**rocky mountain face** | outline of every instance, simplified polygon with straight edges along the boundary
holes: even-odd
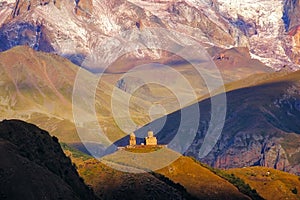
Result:
[[[297,62],[291,57],[289,52],[293,47],[293,37],[287,34],[289,30],[286,27],[286,23],[298,15],[291,12],[295,11],[291,11],[290,15],[286,15],[288,1],[281,0],[275,1],[258,1],[254,4],[252,1],[218,0],[217,9],[227,18],[247,35],[249,42],[250,51],[252,55],[268,65],[276,69],[280,69],[285,65],[295,69]],[[293,7],[297,6],[296,2]]]
[[[295,86],[282,83],[277,85],[270,86],[266,85],[249,89],[242,89],[228,94],[229,112],[226,118],[224,129],[220,138],[212,152],[206,158],[200,159],[216,167],[225,168],[252,166],[264,166],[299,174],[299,143],[299,128],[298,124],[299,116],[299,110],[298,106],[299,100],[299,95]],[[195,142],[195,146],[190,148],[189,154],[194,154],[197,147],[201,142],[201,136],[205,131],[205,127],[199,134]],[[269,95],[267,90],[280,91],[284,95]],[[248,95],[255,95],[259,95],[254,99]],[[249,90],[254,89],[254,93]]]
[[[299,116],[299,110],[298,106],[299,100],[299,94],[295,86],[284,83],[271,86],[266,85],[255,87],[255,94],[259,96],[254,99],[248,95],[252,93],[250,90],[244,89],[228,93],[229,105],[229,111],[222,134],[224,134],[217,143],[214,150],[205,158],[200,159],[220,168],[251,166],[262,166],[269,167],[293,173],[299,174],[299,146],[296,144],[299,143],[299,128],[298,124]],[[267,90],[282,91],[283,95],[269,95]],[[242,105],[238,102],[245,101]]]
[[[300,37],[300,27],[299,29],[300,23],[299,17],[300,9],[300,2],[296,0],[297,1],[295,1],[290,0],[285,2],[283,19],[285,23],[285,27],[286,31],[288,31],[289,36],[292,37],[292,46],[287,53],[291,58],[291,60],[298,64],[300,63],[299,57]]]
[[[97,199],[90,188],[84,184],[83,179],[79,177],[76,169],[69,158],[65,156],[58,142],[58,139],[49,135],[46,131],[40,129],[34,125],[17,120],[7,120],[0,123],[0,156],[1,160],[0,167],[0,198],[3,199]]]
[[[102,43],[108,38],[122,33],[126,35],[125,38],[137,37],[143,29],[150,27],[165,28],[171,31],[176,31],[190,36],[200,44],[206,47],[216,46],[224,48],[235,47],[249,47],[252,56],[273,68],[280,69],[284,66],[288,66],[293,69],[297,69],[298,35],[290,32],[297,25],[297,10],[299,6],[299,1],[285,1],[281,0],[269,2],[264,1],[255,3],[248,1],[229,1],[217,0],[196,1],[192,0],[178,1],[146,1],[134,0],[110,1],[84,0],[80,1],[40,0],[29,1],[20,0],[16,1],[1,1],[0,8],[0,42],[0,47],[2,51],[21,44],[27,44],[33,48],[38,50],[57,53],[91,70],[97,71],[92,63],[86,64],[82,63],[85,58],[91,56],[107,57],[109,61],[113,60],[108,53],[99,50]],[[164,52],[155,49],[151,50],[132,51],[128,57],[133,58],[141,58],[158,59],[166,56]],[[150,41],[155,40],[163,45],[165,38],[156,35],[149,31],[143,40],[136,45],[142,47],[144,41]],[[129,48],[125,41],[119,40],[118,48],[115,44],[106,44],[106,49],[125,50]],[[185,46],[187,42],[182,38],[174,37],[170,41],[180,46]]]

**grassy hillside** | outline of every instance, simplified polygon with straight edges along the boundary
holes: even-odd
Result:
[[[300,187],[300,177],[284,172],[270,168],[260,167],[251,167],[247,168],[237,169],[232,169],[228,170],[228,173],[231,173],[238,177],[239,177],[251,186],[251,188],[255,189],[261,196],[267,200],[282,199],[291,199],[295,200],[300,199],[300,193],[299,195]]]
[[[226,87],[229,92],[227,93],[228,101],[226,121],[222,136],[210,155],[202,161],[217,167],[239,167],[255,165],[271,166],[295,173],[299,172],[299,153],[296,148],[299,141],[299,108],[298,104],[299,94],[297,89],[299,85],[298,81],[300,77],[299,72],[287,74],[283,72],[273,73],[262,73],[268,70],[257,65],[254,71],[261,74],[236,82],[229,83]],[[29,47],[19,46],[0,54],[0,74],[1,78],[0,89],[0,112],[2,118],[19,118],[34,123],[50,131],[51,135],[55,135],[63,142],[81,146],[74,124],[71,100],[74,80],[78,68],[67,60],[56,55],[33,51]],[[115,100],[118,108],[127,107],[123,98],[130,95],[116,88],[113,98],[111,96],[114,88],[112,82],[108,83],[103,80],[99,84],[95,97],[96,116],[103,130],[110,140],[117,141],[125,136],[124,132],[119,128],[112,114],[111,103],[112,98]],[[200,125],[194,141],[195,145],[191,146],[185,154],[197,157],[199,149],[210,119],[210,99],[205,99],[199,103],[201,114]],[[129,109],[132,118],[139,127],[151,121],[148,110],[152,102],[144,101],[137,91],[136,97],[131,97]],[[242,68],[249,69],[255,64],[243,64],[240,69],[233,59],[241,59],[243,54],[242,50],[231,49],[228,54],[233,60],[229,59],[240,71],[241,76],[230,79],[232,69],[227,67],[226,60],[220,60],[218,64],[223,74],[229,81],[238,79],[251,74],[243,72]],[[157,134],[160,143],[168,143],[173,137],[179,123],[180,111],[168,115],[167,122],[161,132]],[[81,114],[85,122],[80,124],[79,130],[83,131],[87,141],[95,141],[98,134],[95,128],[97,123],[93,122],[91,114]],[[84,79],[79,88],[82,99],[76,107],[86,113],[84,98],[94,92],[84,83],[95,80],[95,76],[85,71]],[[175,68],[193,82],[196,78],[189,64],[173,62]],[[150,90],[154,96],[158,96],[162,91],[155,86]],[[128,115],[120,119],[123,126],[127,126]],[[175,104],[173,101],[168,102],[169,92],[160,101]],[[189,122],[183,130],[188,133],[192,130]],[[213,75],[213,71],[204,67],[204,71]],[[127,143],[127,137],[120,144]],[[198,87],[203,85],[199,79]],[[106,74],[108,78],[115,75]],[[98,147],[98,143],[93,145]],[[279,151],[279,156],[275,153]]]
[[[107,166],[95,159],[86,157],[85,155],[63,144],[66,154],[70,156],[72,160],[76,165],[79,173],[89,185],[91,185],[99,196],[106,198],[115,197],[122,194],[122,191],[127,191],[126,180],[132,183],[138,183],[139,187],[136,185],[133,186],[136,195],[143,195],[148,197],[149,193],[145,192],[145,187],[148,187],[150,191],[155,190],[152,184],[159,184],[162,190],[167,189],[166,184],[172,182],[171,186],[186,192],[193,197],[200,199],[251,199],[264,199],[277,200],[286,198],[293,199],[299,199],[299,192],[300,181],[299,176],[297,176],[269,168],[261,167],[239,168],[227,170],[223,170],[212,168],[197,161],[192,158],[181,156],[176,161],[165,167],[154,172],[145,172],[141,174],[133,174],[119,171]],[[130,158],[122,154],[118,155],[114,155],[114,158],[120,157],[119,160],[114,160],[114,162],[123,165],[124,169],[129,166],[142,167],[136,163],[132,162]],[[157,157],[152,162],[160,162],[164,157]],[[135,156],[141,155],[140,151]],[[169,154],[172,154],[172,151],[168,150]],[[129,199],[132,197],[129,195]]]
[[[130,155],[123,151],[119,151],[111,155],[104,157],[102,162],[92,158],[90,159],[85,159],[85,156],[78,156],[76,151],[65,146],[65,153],[70,156],[72,160],[77,166],[79,174],[84,178],[85,182],[92,186],[98,195],[107,198],[112,197],[115,195],[121,195],[123,191],[127,191],[126,180],[130,182],[137,183],[132,186],[135,190],[135,194],[141,196],[143,195],[148,197],[150,193],[145,193],[145,186],[151,191],[155,191],[158,184],[161,189],[153,193],[160,194],[160,190],[166,190],[170,186],[176,189],[175,191],[181,191],[185,195],[190,195],[198,199],[250,199],[246,195],[242,194],[234,185],[220,177],[205,167],[204,167],[190,158],[182,156],[176,161],[161,169],[153,171],[149,170],[149,168],[162,162],[168,157],[179,156],[176,152],[165,148],[166,155],[156,156],[146,159],[141,151],[135,152],[132,149]],[[120,169],[128,171],[141,172],[137,174],[119,171]],[[115,169],[110,167],[119,167]],[[168,191],[165,191],[168,195]],[[130,199],[130,195],[127,197]]]
[[[72,96],[74,81],[79,68],[67,60],[56,55],[42,52],[37,52],[26,46],[18,46],[7,51],[0,53],[0,75],[1,79],[0,88],[0,111],[2,119],[11,118],[17,118],[34,123],[45,129],[49,130],[52,135],[56,135],[62,142],[77,144],[81,142],[76,132],[72,110]],[[133,96],[115,87],[117,80],[123,75],[116,73],[107,73],[103,75],[103,80],[99,81],[95,99],[96,117],[106,135],[112,141],[116,141],[125,136],[125,133],[118,127],[120,125],[128,129],[128,120],[131,118],[136,124],[136,126],[142,126],[154,119],[161,116],[161,114],[149,113],[151,106],[159,104],[163,105],[168,113],[178,110],[180,106],[176,100],[176,96],[167,88],[153,84],[147,85],[135,92]],[[85,97],[94,95],[91,87],[86,83],[95,81],[95,75],[85,71],[82,81],[78,88],[81,98],[75,107],[82,112],[81,114],[82,118],[79,130],[83,131],[87,141],[93,141],[98,133],[94,133],[95,127],[95,118],[86,107]],[[186,63],[171,59],[162,62],[171,66],[185,78],[190,81],[196,93],[199,97],[207,93],[204,81],[197,73],[193,67]],[[248,72],[257,73],[268,72],[267,68],[260,65],[254,68],[249,65],[237,66],[239,70],[239,77],[233,77],[233,73],[230,73],[226,67],[221,67],[221,71],[224,76],[226,82],[246,77],[250,74]],[[162,76],[157,78],[173,83],[172,85],[178,90],[180,95],[191,96],[190,92],[183,88],[181,82],[176,82],[172,76],[165,76],[166,73],[158,73]],[[119,116],[118,125],[114,118],[111,104],[113,99],[118,112],[128,107],[123,99],[130,98],[129,111],[130,115]],[[215,71],[204,65],[202,71],[214,77]],[[150,68],[142,72],[142,74],[149,74],[158,70],[164,69]],[[233,54],[232,58],[237,55]],[[131,86],[130,80],[128,85]],[[247,73],[243,69],[248,70]],[[134,74],[138,72],[130,72]]]
[[[158,173],[162,174],[177,183],[179,183],[185,187],[189,193],[201,199],[248,199],[245,194],[244,196],[236,187],[226,180],[219,176],[213,173],[213,172],[197,163],[191,158],[186,157],[182,156],[177,160],[173,163],[166,167],[157,171]]]
[[[97,160],[86,155],[64,144],[62,144],[65,154],[71,157],[72,161],[76,164],[78,172],[85,182],[93,188],[97,196],[103,199],[173,199],[196,199],[188,193],[184,187],[179,184],[176,184],[171,180],[163,176],[156,173],[149,173],[145,171],[139,174],[123,172],[110,167]],[[122,166],[126,168],[127,166]]]

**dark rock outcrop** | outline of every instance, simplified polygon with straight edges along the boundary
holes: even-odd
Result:
[[[72,164],[70,158],[66,157],[61,148],[57,138],[51,136],[45,131],[38,128],[37,126],[17,120],[4,120],[0,125],[0,195],[0,199],[55,199],[96,199],[91,189],[83,183],[83,179],[79,177],[75,167]]]

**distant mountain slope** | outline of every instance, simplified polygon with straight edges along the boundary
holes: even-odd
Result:
[[[16,118],[34,123],[48,130],[52,134],[58,136],[61,141],[72,143],[76,143],[80,142],[74,123],[72,108],[83,109],[84,100],[72,106],[72,96],[75,80],[77,73],[80,68],[72,63],[68,60],[57,55],[35,51],[27,46],[18,46],[7,51],[0,53],[0,107],[1,119]],[[92,116],[88,111],[85,117],[86,122],[93,117],[97,117],[101,123],[102,128],[106,130],[106,134],[113,140],[124,136],[124,134],[113,121],[113,113],[111,107],[112,100],[121,107],[124,105],[123,98],[130,95],[101,80],[97,86],[96,95],[87,82],[98,80],[96,76],[82,69],[83,74],[80,87],[78,90],[84,98],[90,95],[95,95],[96,101],[95,100],[97,116]],[[131,98],[130,110],[135,117],[136,123],[141,125],[150,121],[145,109],[149,107],[148,102],[142,100],[137,98]]]
[[[210,120],[210,99],[203,100],[198,103],[201,112],[200,125],[196,133],[194,140],[185,154],[192,156],[212,166],[220,168],[226,168],[250,166],[266,166],[298,174],[300,170],[299,156],[300,128],[300,113],[299,104],[300,100],[299,85],[300,72],[296,72],[283,76],[276,77],[273,79],[265,80],[265,82],[251,87],[233,90],[227,93],[227,111],[225,125],[221,135],[213,149],[206,157],[199,159],[199,150],[203,142]],[[178,129],[180,122],[180,110],[167,116],[166,123],[163,128],[157,135],[160,144],[166,144],[172,140]],[[150,129],[155,130],[156,124],[160,124],[158,119],[136,132],[139,134],[145,132]],[[186,123],[183,134],[190,134],[196,132]],[[119,144],[123,144],[126,140],[125,138],[123,142],[119,140]],[[192,109],[187,107],[186,110]],[[195,120],[192,118],[187,120]]]
[[[55,200],[60,199],[97,199],[91,190],[84,183],[78,174],[70,159],[65,156],[56,138],[51,136],[45,131],[40,129],[34,125],[17,120],[1,121],[0,124],[0,194],[0,198],[9,200],[26,199],[30,200],[51,199]]]
[[[72,96],[76,75],[79,69],[85,72],[78,88],[79,99],[75,107],[85,111],[82,118],[76,125],[88,135],[90,141],[94,140],[93,133],[95,125],[93,122],[95,116],[91,115],[91,112],[82,106],[87,104],[85,98],[95,95],[89,83],[97,81],[97,76],[90,73],[73,64],[66,59],[54,54],[40,52],[33,50],[27,46],[18,46],[6,51],[0,53],[0,111],[2,119],[15,118],[21,119],[38,125],[43,128],[47,129],[52,135],[56,135],[60,140],[64,142],[77,144],[81,143],[80,139],[77,134],[72,111]],[[125,136],[125,134],[118,126],[121,124],[116,124],[114,114],[112,107],[118,110],[125,110],[129,107],[123,99],[130,99],[129,109],[130,111],[130,117],[125,115],[124,119],[119,119],[124,127],[128,126],[127,122],[131,117],[137,126],[142,126],[161,116],[157,115],[150,116],[149,110],[153,104],[162,104],[166,109],[166,113],[174,112],[182,106],[177,103],[176,96],[166,88],[155,85],[145,85],[146,90],[139,89],[132,95],[115,87],[116,81],[124,74],[108,74],[102,76],[98,86],[95,98],[96,114],[103,131],[113,142]],[[251,60],[246,48],[226,50],[225,53],[229,60],[218,61],[221,73],[226,77],[224,81],[229,82],[233,80],[238,80],[254,73],[261,73],[269,71],[266,67],[257,61]],[[173,63],[175,69],[192,83],[195,91],[199,97],[207,93],[204,81],[199,78],[198,72],[189,64],[181,64],[177,65]],[[233,65],[239,72],[233,74],[228,66],[231,62],[235,62],[242,57],[248,57],[242,66],[237,64]],[[167,81],[173,81],[172,76],[166,76],[157,69],[153,68],[142,72],[138,77],[146,74],[155,72],[160,74]],[[180,92],[176,95],[185,95],[190,96],[191,92],[181,85],[179,80],[177,84],[172,86]],[[214,76],[215,70],[208,69],[202,69],[210,75],[208,76]],[[125,80],[123,85],[129,88],[135,85]],[[218,55],[220,50],[211,50],[211,55]]]

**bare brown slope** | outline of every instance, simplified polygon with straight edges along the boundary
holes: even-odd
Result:
[[[61,141],[72,143],[76,143],[80,142],[75,129],[72,110],[72,94],[75,80],[79,67],[73,64],[69,61],[57,55],[35,51],[26,46],[19,46],[4,52],[0,53],[0,107],[1,119],[13,118],[17,118],[34,123],[50,131],[51,134],[58,136]],[[103,81],[99,81],[97,90],[95,95],[97,116],[103,127],[110,126],[106,133],[113,141],[125,135],[113,121],[112,116],[111,104],[112,98],[119,106],[124,104],[123,98],[128,94],[108,84]],[[141,125],[149,121],[149,117],[145,114],[144,109],[148,107],[148,103],[136,98],[131,98],[130,111],[134,116],[134,120]],[[80,87],[83,98],[85,94],[94,94],[89,84],[85,84],[89,81],[98,79],[95,75],[84,70],[84,81]],[[80,103],[75,106],[81,109],[82,105]],[[114,97],[112,95],[114,89]]]
[[[6,103],[8,108],[12,110],[30,110],[40,109],[46,112],[62,116],[63,117],[70,117],[70,113],[65,112],[61,112],[61,106],[65,107],[66,110],[71,108],[70,95],[72,91],[72,88],[77,69],[75,65],[70,64],[67,60],[55,55],[36,52],[30,48],[25,46],[20,46],[0,54],[1,86],[1,94],[2,104]],[[7,102],[2,100],[7,99]]]
[[[87,187],[79,176],[75,168],[72,164],[70,159],[65,156],[56,138],[52,138],[46,131],[40,129],[34,125],[17,120],[9,120],[0,123],[0,196],[1,199],[10,199],[8,200],[23,199],[27,200],[42,199],[96,199],[91,190]]]

